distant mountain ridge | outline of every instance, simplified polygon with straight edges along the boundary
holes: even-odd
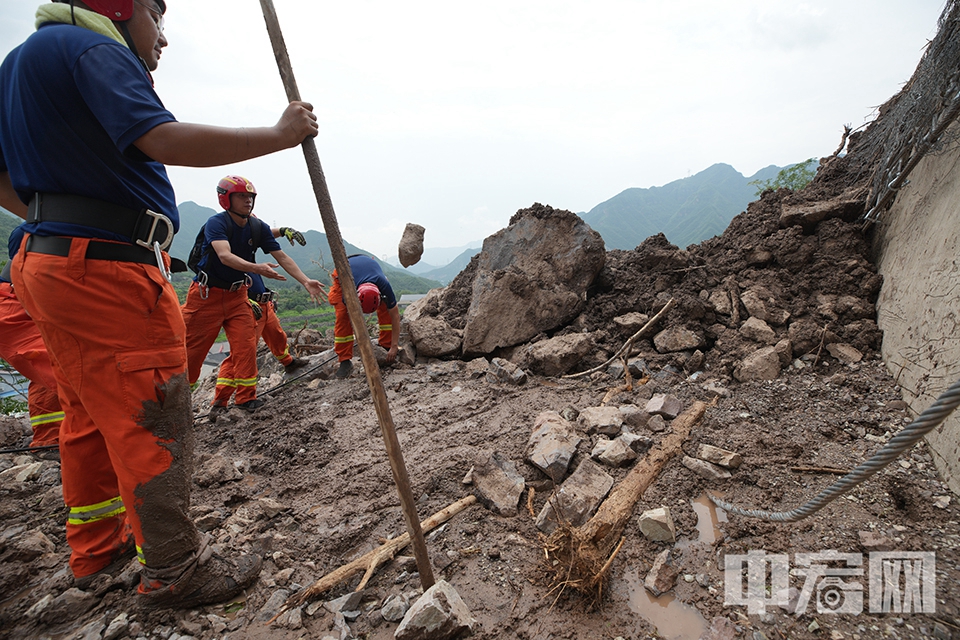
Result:
[[[633,249],[647,238],[663,232],[671,243],[683,248],[721,234],[735,216],[744,211],[748,203],[757,199],[756,186],[748,183],[775,178],[781,168],[771,165],[746,178],[729,165],[718,163],[692,176],[671,182],[660,187],[626,189],[616,196],[596,206],[588,212],[580,214],[581,218],[602,236],[607,249]]]

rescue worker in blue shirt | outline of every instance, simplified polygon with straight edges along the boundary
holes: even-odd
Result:
[[[235,405],[250,412],[263,405],[263,400],[256,398],[257,377],[256,348],[257,341],[256,322],[248,300],[249,273],[277,280],[287,280],[274,269],[279,266],[305,287],[313,299],[319,300],[325,289],[319,281],[308,278],[297,265],[281,248],[268,225],[252,215],[257,191],[250,181],[241,176],[230,175],[222,178],[217,187],[218,200],[224,211],[209,218],[204,227],[204,240],[197,274],[189,289],[182,311],[185,323],[188,360],[188,378],[191,385],[198,380],[204,360],[222,327],[230,344],[229,376],[218,377],[212,406],[216,410],[223,410],[235,392]],[[255,263],[255,254],[259,248],[272,256],[277,263]]]

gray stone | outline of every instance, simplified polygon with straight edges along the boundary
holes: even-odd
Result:
[[[602,407],[589,407],[582,409],[577,419],[579,425],[586,429],[587,433],[597,433],[614,436],[620,433],[623,423],[623,418],[619,408],[610,406]]]
[[[204,487],[220,484],[240,479],[242,475],[232,462],[219,455],[213,455],[203,463],[201,467],[194,475],[194,480],[199,486]]]
[[[303,606],[290,609],[282,613],[273,624],[279,627],[294,630],[301,629],[303,626],[302,615]]]
[[[33,462],[14,466],[0,473],[0,483],[5,483],[9,484],[16,483],[22,483],[39,478],[43,464],[42,462]]]
[[[739,328],[739,333],[746,338],[763,344],[772,345],[777,341],[776,335],[772,328],[763,320],[757,317],[751,316]]]
[[[716,312],[722,315],[729,316],[732,314],[732,306],[729,292],[722,289],[715,289],[709,296],[708,300]]]
[[[742,360],[735,368],[733,374],[736,379],[741,382],[771,380],[776,379],[779,375],[781,368],[780,358],[775,347],[771,346],[762,348]]]
[[[257,620],[264,622],[270,620],[276,616],[282,606],[290,595],[290,591],[283,589],[279,589],[273,593],[257,614]]]
[[[845,364],[851,364],[860,362],[863,358],[863,353],[851,345],[844,343],[833,343],[826,346],[827,351],[836,359]]]
[[[624,405],[619,407],[623,423],[625,425],[636,428],[641,428],[646,426],[650,418],[650,414],[635,405]]]
[[[290,508],[289,507],[272,498],[267,497],[263,497],[258,500],[258,503],[264,514],[269,520]]]
[[[702,460],[715,464],[728,469],[737,469],[742,463],[742,458],[738,453],[734,452],[707,444],[701,444],[698,448],[697,457]]]
[[[782,339],[776,343],[775,348],[780,361],[781,368],[788,366],[791,362],[793,355],[793,349],[791,341],[788,339]]]
[[[666,419],[675,419],[682,411],[683,407],[681,402],[677,397],[670,394],[655,394],[647,403],[645,409],[648,414],[661,416]]]
[[[351,611],[358,610],[364,594],[363,592],[352,591],[335,599],[323,602],[323,607],[331,613],[339,613],[345,611]]]
[[[408,334],[413,342],[418,356],[429,357],[445,357],[459,354],[462,346],[462,331],[451,326],[443,318],[437,317],[425,316],[414,322],[407,321]]]
[[[440,580],[426,591],[407,611],[394,634],[395,640],[448,640],[465,633],[470,634],[478,627],[478,623],[472,616],[468,608],[454,588],[444,580]]]
[[[548,475],[555,483],[559,483],[566,474],[570,463],[582,439],[575,431],[572,423],[565,420],[556,411],[546,411],[537,416],[534,426],[534,431],[529,440],[527,448],[527,460]]]
[[[623,440],[619,438],[612,440],[600,437],[591,453],[591,457],[608,466],[616,468],[626,465],[637,459],[637,454]]]
[[[713,481],[732,478],[732,474],[728,471],[714,464],[688,456],[684,456],[682,460],[682,464],[689,469],[704,478]]]
[[[513,363],[502,358],[496,357],[490,361],[489,370],[487,374],[488,378],[494,381],[498,381],[516,385],[520,385],[526,382],[527,376],[523,370]]]
[[[649,315],[638,312],[631,312],[614,318],[613,323],[618,327],[624,330],[624,332],[631,334],[635,333],[644,327],[650,319]]]
[[[401,265],[405,268],[413,265],[420,261],[423,251],[423,244],[425,228],[420,225],[412,223],[407,223],[398,247],[398,258]]]
[[[465,313],[457,313],[464,323],[464,354],[489,354],[500,348],[523,344],[539,334],[564,326],[578,316],[585,307],[587,291],[604,265],[606,254],[602,238],[573,213],[536,204],[513,215],[508,227],[486,238],[481,252],[473,260],[470,271],[464,272],[473,278],[453,282],[462,289],[452,294],[460,299],[468,294],[470,301]]]
[[[224,520],[224,516],[218,511],[213,511],[195,519],[195,524],[198,530],[202,532],[210,532],[221,526]]]
[[[676,529],[670,513],[669,507],[662,507],[646,511],[639,516],[639,527],[641,534],[651,541],[664,542],[675,542],[676,538]]]
[[[536,526],[545,533],[552,533],[561,521],[573,526],[579,526],[586,522],[613,486],[614,480],[599,465],[589,459],[584,459],[577,468],[563,483],[545,504],[536,520]]]
[[[652,594],[657,597],[672,589],[678,576],[678,570],[673,564],[670,555],[672,549],[666,548],[658,555],[644,581],[644,587]]]
[[[698,349],[685,361],[684,366],[685,371],[692,373],[699,371],[702,369],[705,359],[703,352]]]
[[[390,622],[399,622],[404,616],[409,609],[409,603],[403,595],[391,595],[385,600],[380,612],[384,619]]]
[[[586,356],[594,350],[595,346],[592,334],[574,333],[543,340],[518,348],[512,359],[519,367],[540,375],[553,377],[562,375],[566,373]]]
[[[684,327],[670,327],[656,334],[653,341],[654,345],[658,352],[663,353],[671,353],[698,349],[706,345],[702,336]]]
[[[728,398],[732,395],[729,389],[721,385],[714,379],[703,384],[701,388],[712,398],[717,397],[721,397]]]
[[[82,591],[75,588],[70,588],[52,600],[40,613],[40,620],[48,624],[58,623],[64,620],[76,619],[98,604],[101,600],[94,593]]]
[[[15,540],[12,546],[14,551],[13,557],[8,558],[7,561],[28,562],[46,554],[55,552],[55,545],[41,530],[35,530],[27,533]]]
[[[652,439],[648,437],[635,434],[624,430],[618,437],[617,439],[622,441],[627,446],[637,454],[641,455],[650,449],[654,444]]]
[[[495,452],[482,453],[474,466],[474,484],[477,497],[482,504],[495,513],[509,517],[516,515],[520,497],[525,487],[525,481],[518,473],[514,462],[506,459]]]
[[[858,531],[858,537],[861,548],[866,552],[884,552],[893,551],[896,545],[893,540],[882,534],[871,531]]]
[[[664,418],[660,415],[652,415],[649,419],[646,426],[651,432],[658,433],[667,430],[668,426]]]

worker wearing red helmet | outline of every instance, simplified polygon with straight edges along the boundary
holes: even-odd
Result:
[[[379,333],[378,345],[388,350],[386,358],[387,364],[392,364],[398,352],[399,344],[400,314],[395,294],[380,265],[370,257],[363,255],[355,255],[348,258],[363,313],[368,314],[376,312],[378,317]],[[335,270],[332,284],[328,293],[328,300],[335,309],[335,322],[334,335],[335,349],[340,365],[334,377],[345,379],[353,369],[352,360],[355,337],[346,306],[343,301],[342,290]]]
[[[256,396],[258,371],[256,362],[257,324],[248,296],[250,273],[276,280],[287,280],[274,269],[279,266],[305,287],[312,298],[318,301],[324,290],[321,282],[307,277],[297,265],[281,248],[268,225],[252,215],[257,192],[252,183],[242,176],[229,175],[220,180],[217,187],[218,200],[224,211],[209,218],[204,227],[204,237],[197,275],[192,282],[182,309],[186,330],[189,381],[192,385],[199,377],[203,362],[222,328],[230,345],[229,365],[221,370],[230,373],[218,377],[213,404],[214,409],[226,408],[231,397],[236,394],[235,405],[251,412],[264,404]],[[258,248],[270,254],[277,263],[256,263],[255,255]]]
[[[60,0],[37,9],[37,31],[7,55],[0,68],[0,205],[26,220],[24,241],[12,263],[11,277],[20,301],[36,323],[50,353],[65,415],[60,434],[62,493],[69,510],[66,535],[71,550],[70,565],[78,587],[86,588],[100,575],[117,571],[135,553],[142,563],[140,593],[153,605],[188,607],[232,598],[256,580],[262,563],[257,555],[213,555],[208,538],[199,534],[189,514],[194,439],[183,318],[168,276],[172,261],[166,250],[180,226],[175,195],[164,165],[213,166],[234,163],[292,147],[318,132],[310,104],[291,102],[275,125],[242,129],[179,123],[156,96],[151,76],[167,43],[163,31],[165,0]]]

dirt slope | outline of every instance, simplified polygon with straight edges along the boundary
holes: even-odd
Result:
[[[684,451],[693,456],[700,443],[738,451],[745,461],[729,480],[707,482],[673,460],[644,495],[636,511],[668,505],[676,522],[678,580],[672,594],[651,605],[640,584],[664,544],[643,539],[632,520],[622,550],[613,564],[603,605],[594,610],[580,596],[554,590],[524,493],[519,516],[505,519],[474,505],[427,539],[436,577],[447,579],[460,593],[480,624],[478,638],[647,638],[696,638],[721,616],[745,638],[893,638],[960,637],[960,514],[955,503],[936,500],[946,494],[923,444],[814,518],[793,524],[774,524],[711,512],[702,499],[707,488],[745,506],[786,510],[800,505],[836,476],[791,471],[797,466],[853,468],[909,420],[898,389],[876,356],[879,335],[871,319],[821,318],[822,296],[875,297],[877,279],[855,225],[832,219],[811,230],[779,228],[772,200],[784,194],[770,194],[733,222],[724,236],[684,252],[655,237],[631,252],[610,252],[602,278],[575,330],[609,331],[592,360],[602,363],[625,339],[613,329],[612,318],[628,311],[652,312],[670,296],[679,299],[678,311],[666,321],[704,330],[709,340],[704,367],[693,377],[683,370],[690,354],[658,354],[648,341],[638,345],[652,375],[648,381],[609,399],[609,404],[643,406],[654,393],[672,393],[686,403],[713,398],[704,385],[726,388],[694,429]],[[270,394],[265,408],[252,415],[234,410],[214,424],[204,417],[207,394],[197,391],[198,433],[194,516],[219,544],[265,554],[263,576],[241,605],[177,612],[142,610],[130,585],[132,573],[104,583],[65,614],[31,617],[27,612],[46,596],[57,597],[69,588],[57,462],[48,460],[26,481],[0,478],[0,637],[98,638],[112,620],[127,615],[123,638],[288,638],[337,636],[333,615],[322,608],[302,618],[303,629],[265,626],[279,600],[404,530],[402,515],[366,381],[358,371],[352,379],[288,385]],[[384,380],[421,519],[471,493],[463,478],[480,452],[494,450],[514,462],[534,492],[535,514],[551,492],[546,476],[522,460],[535,417],[542,411],[599,406],[615,381],[603,373],[579,379],[530,378],[523,386],[510,386],[474,374],[468,363],[434,361],[384,371]],[[762,549],[768,553],[864,552],[860,532],[880,534],[895,551],[936,551],[937,597],[935,614],[819,614],[814,602],[799,618],[772,606],[764,616],[748,615],[745,606],[724,606],[724,556]],[[805,313],[866,354],[859,364],[841,364],[815,344],[772,381],[739,383],[729,376],[734,362],[753,344],[721,330],[699,292],[719,285],[734,275],[738,286],[764,285],[794,317]],[[367,588],[359,617],[348,623],[355,637],[390,638],[398,625],[383,619],[379,607],[387,597],[416,591],[420,583],[410,562],[399,559],[378,570]],[[3,445],[21,444],[25,422],[7,419],[0,423]],[[0,456],[0,470],[38,459]],[[584,434],[575,465],[592,449],[592,437]],[[750,262],[756,251],[770,252],[771,259]],[[262,373],[263,388],[272,385],[269,365]],[[343,595],[359,577],[324,598]],[[608,471],[619,481],[628,471]]]

